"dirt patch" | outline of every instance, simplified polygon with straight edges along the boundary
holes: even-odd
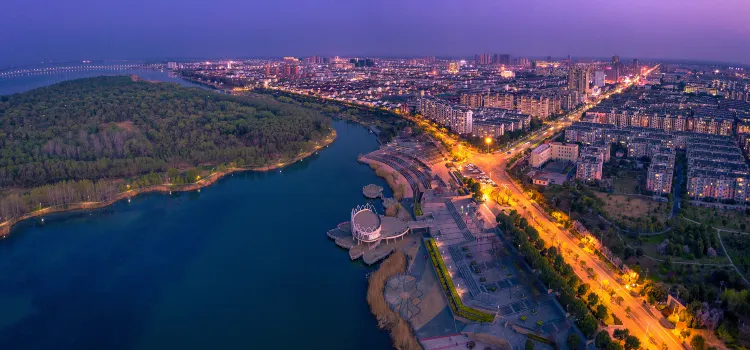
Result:
[[[123,122],[115,123],[115,125],[119,128],[127,131],[132,132],[136,131],[136,128],[132,121],[125,121]]]
[[[639,219],[652,217],[656,218],[657,222],[664,224],[666,221],[666,203],[658,202],[633,196],[609,194],[595,192],[594,194],[601,199],[605,203],[603,209],[612,217],[627,221],[633,221]]]

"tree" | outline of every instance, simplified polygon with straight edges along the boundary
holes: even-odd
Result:
[[[575,349],[579,348],[581,341],[577,334],[575,333],[571,333],[567,338],[566,342],[567,346],[571,349]]]
[[[608,315],[607,309],[606,306],[599,304],[596,308],[596,317],[600,320],[604,320]]]
[[[589,289],[589,285],[585,283],[583,284],[581,284],[578,288],[577,293],[579,296],[583,296],[587,293]]]
[[[597,331],[598,327],[598,321],[592,316],[587,314],[583,318],[579,323],[579,328],[588,339]]]
[[[607,345],[611,342],[611,339],[609,333],[605,330],[596,334],[595,341],[595,346],[599,349],[606,349]]]
[[[530,339],[527,338],[526,342],[525,343],[525,350],[532,350],[536,347],[535,346],[534,342]]]
[[[617,342],[613,341],[606,346],[606,350],[623,350],[623,348],[621,344]]]
[[[630,333],[628,329],[616,329],[615,331],[614,329],[613,336],[614,338],[623,341],[621,340],[625,340],[629,335],[630,337]]]
[[[641,344],[640,340],[636,337],[631,335],[626,338],[625,342],[624,347],[627,350],[632,350],[639,349]]]
[[[174,84],[152,83],[121,76],[80,79],[22,93],[0,102],[0,180],[0,189],[11,187],[34,188],[20,197],[22,203],[12,196],[0,196],[0,216],[5,218],[23,215],[34,207],[25,205],[34,196],[36,206],[58,205],[86,201],[110,200],[118,192],[118,186],[99,182],[106,179],[112,182],[123,179],[132,188],[119,188],[119,192],[162,183],[168,178],[170,183],[177,185],[195,181],[200,172],[194,169],[189,174],[181,175],[177,165],[187,168],[203,165],[232,164],[261,167],[313,150],[315,144],[332,135],[331,121],[320,111],[331,106],[312,103],[306,105],[285,97],[257,94],[242,96],[221,95],[203,90],[182,88]],[[368,113],[357,109],[360,115]]]
[[[471,349],[473,349],[476,345],[477,344],[473,341],[468,341],[466,344],[466,348]]]
[[[704,338],[700,335],[696,335],[692,338],[690,343],[693,349],[694,350],[705,350],[706,348],[706,343]]]
[[[590,293],[587,298],[588,305],[592,307],[597,304],[598,304],[599,300],[599,298],[597,294],[595,293]]]

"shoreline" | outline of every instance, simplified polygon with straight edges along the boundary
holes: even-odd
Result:
[[[357,161],[364,164],[367,164],[376,175],[386,181],[395,197],[399,190],[398,185],[402,186],[403,193],[401,194],[401,198],[395,198],[399,201],[404,198],[412,198],[413,189],[406,179],[394,169],[387,165],[374,160],[368,159],[363,156],[359,156]],[[389,174],[399,174],[396,178],[391,181],[388,177],[379,174],[376,168],[380,168],[386,170],[390,169]]]
[[[396,349],[413,350],[419,350],[423,349],[409,321],[405,320],[399,313],[393,310],[385,299],[385,290],[386,284],[392,277],[406,273],[407,267],[406,254],[397,248],[389,257],[382,262],[377,270],[369,276],[366,298],[372,314],[377,320],[379,328],[388,332]]]
[[[48,214],[85,210],[100,209],[111,205],[121,200],[148,193],[187,192],[197,190],[211,185],[225,176],[233,173],[250,171],[263,172],[274,170],[299,161],[304,159],[333,143],[337,137],[336,129],[332,129],[332,133],[324,139],[322,144],[317,146],[310,151],[304,152],[289,160],[284,162],[266,166],[253,168],[240,168],[234,167],[221,172],[216,172],[209,175],[195,183],[177,186],[164,184],[135,189],[124,192],[117,193],[113,198],[106,201],[94,202],[83,202],[64,204],[40,209],[9,220],[4,222],[0,223],[0,239],[7,238],[10,234],[12,227],[17,224],[23,221]]]

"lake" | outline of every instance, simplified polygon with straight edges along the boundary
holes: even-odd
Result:
[[[372,182],[383,186],[390,195],[387,185],[367,166],[356,162],[357,155],[377,149],[375,137],[362,126],[338,121],[333,123],[339,136],[331,146],[302,161],[269,173],[248,172],[227,177],[198,192],[142,195],[100,210],[58,214],[23,222],[12,229],[10,236],[0,242],[0,349],[392,349],[388,334],[379,330],[366,302],[366,274],[373,269],[358,262],[350,262],[347,252],[325,237],[327,230],[348,219],[351,208],[366,201],[361,192],[363,186]],[[24,78],[0,79],[0,88],[7,93],[23,91],[25,86],[41,84]],[[170,80],[165,72],[151,71],[150,80]]]

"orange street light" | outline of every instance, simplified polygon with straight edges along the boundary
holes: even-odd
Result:
[[[492,141],[493,140],[489,137],[487,137],[485,138],[485,142],[487,145],[487,151],[489,154],[489,147]]]

